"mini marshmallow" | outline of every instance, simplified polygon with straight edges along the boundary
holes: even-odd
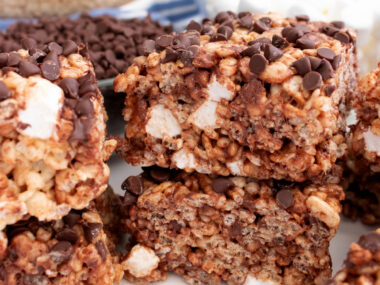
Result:
[[[140,278],[148,276],[151,272],[157,268],[160,260],[152,249],[146,247],[138,244],[133,247],[128,256],[122,263],[124,270],[126,270],[135,277]]]
[[[150,109],[150,115],[149,113],[150,118],[146,125],[145,129],[147,133],[154,137],[161,139],[165,137],[173,137],[181,133],[181,128],[178,122],[170,110],[164,107],[164,106],[160,104],[156,105]]]
[[[380,156],[380,136],[376,136],[376,135],[372,133],[370,129],[368,129],[364,134],[363,132],[364,141],[365,139],[366,150],[370,152],[376,152],[378,156],[379,154]]]

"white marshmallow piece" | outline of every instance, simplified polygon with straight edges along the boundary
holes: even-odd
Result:
[[[20,109],[18,112],[19,121],[26,125],[26,128],[19,128],[18,131],[23,134],[32,137],[43,139],[49,139],[54,133],[59,119],[60,111],[62,107],[64,98],[63,90],[56,85],[45,79],[37,77],[29,77],[27,80],[24,90],[22,91],[25,96],[25,109]]]
[[[243,166],[244,168],[243,161],[241,160],[236,160],[238,161],[228,162],[227,161],[226,165],[230,172],[234,175],[240,176],[244,176]]]
[[[197,167],[196,166],[195,158],[193,154],[186,151],[187,150],[182,149],[176,152],[175,152],[172,158],[173,161],[177,168],[182,169],[190,169],[192,170]]]
[[[216,80],[216,76],[214,75],[211,82],[208,87],[208,93],[209,95],[208,100],[210,100],[216,102],[220,102],[222,98],[223,99],[231,100],[233,98],[234,94],[234,93],[229,90],[222,85]]]
[[[178,122],[170,110],[166,108],[163,105],[159,104],[152,107],[149,111],[148,117],[149,115],[150,117],[145,127],[146,132],[150,135],[157,138],[161,139],[167,137],[173,137],[179,135],[181,132],[181,128]]]
[[[160,260],[159,259],[153,250],[144,246],[138,244],[133,247],[128,256],[126,260],[124,260],[122,264],[124,270],[126,270],[135,277],[140,278],[145,277],[151,274],[151,272],[157,268]]]
[[[380,157],[380,136],[378,136],[372,133],[370,129],[368,129],[363,135],[365,142],[366,150],[370,152],[376,152]]]
[[[358,121],[356,111],[353,109],[352,108],[349,112],[349,113],[346,118],[346,125],[349,126],[356,125]]]

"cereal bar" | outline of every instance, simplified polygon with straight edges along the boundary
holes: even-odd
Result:
[[[150,40],[144,42],[145,56],[136,58],[134,64],[116,78],[114,84],[115,92],[126,92],[124,118],[128,123],[125,128],[126,141],[120,148],[121,155],[131,164],[146,166],[156,165],[208,174],[247,176],[260,179],[285,179],[298,182],[309,180],[318,183],[335,183],[339,181],[342,170],[335,162],[344,155],[346,148],[344,140],[345,124],[345,99],[354,92],[357,80],[355,33],[340,22],[325,23],[319,22],[309,22],[307,17],[283,18],[276,14],[261,14],[220,12],[215,19],[205,19],[202,24],[192,21],[182,33],[159,36],[156,41]]]

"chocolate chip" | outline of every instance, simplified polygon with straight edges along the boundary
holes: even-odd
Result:
[[[79,214],[72,211],[70,213],[63,217],[63,221],[69,226],[72,227],[79,221],[80,217],[80,215]]]
[[[94,110],[92,102],[88,99],[90,98],[80,98],[78,102],[75,109],[76,114],[80,117],[82,116],[87,117],[93,117],[94,115]]]
[[[236,239],[237,239],[241,238],[242,234],[242,226],[240,222],[238,221],[237,221],[231,226],[230,233],[231,238]]]
[[[330,62],[325,59],[323,59],[320,65],[317,70],[321,75],[324,81],[325,80],[326,80],[333,77],[334,75],[334,71]]]
[[[103,262],[104,261],[108,258],[107,257],[108,251],[104,243],[100,240],[96,242],[95,245],[97,251]]]
[[[91,119],[82,118],[78,118],[74,120],[74,128],[72,133],[70,137],[69,138],[70,141],[86,141],[88,140],[88,136],[91,128],[94,124],[95,121],[91,118]]]
[[[280,190],[276,195],[276,201],[280,208],[287,209],[294,205],[294,200],[293,195],[291,191],[287,189],[283,189],[285,190]]]
[[[41,65],[41,69],[43,77],[51,81],[58,79],[60,74],[60,68],[58,63],[52,60],[44,60],[42,64]]]
[[[55,235],[55,238],[60,241],[67,241],[71,243],[71,244],[75,244],[78,240],[79,237],[75,230],[68,228],[64,228]]]
[[[8,59],[7,65],[12,67],[14,66],[18,66],[20,62],[22,59],[21,55],[15,52],[13,52],[9,54]]]
[[[331,24],[335,27],[339,29],[341,29],[345,27],[345,23],[342,21],[332,21]]]
[[[172,62],[177,60],[178,56],[178,52],[173,49],[169,47],[165,49],[165,57],[162,61],[162,63]]]
[[[322,77],[318,72],[312,71],[306,74],[303,79],[303,88],[311,91],[315,89],[320,88],[322,81]]]
[[[189,30],[195,30],[199,32],[201,32],[202,28],[202,25],[199,23],[193,20],[192,19],[188,25],[187,25],[186,29]]]
[[[63,90],[66,97],[73,98],[79,98],[78,93],[79,88],[79,84],[77,80],[73,78],[68,77],[63,79],[62,79],[59,84],[59,85],[62,89]]]
[[[296,40],[296,46],[302,49],[314,49],[315,47],[315,42],[311,39],[304,36]]]
[[[224,34],[220,34],[219,33],[212,35],[212,36],[210,40],[212,42],[223,41],[227,41],[227,39],[225,35]]]
[[[211,35],[209,36],[213,35],[214,32],[212,26],[206,25],[205,24],[202,28],[201,33],[203,35]]]
[[[324,59],[322,58],[329,60],[329,61],[333,60],[336,55],[334,51],[329,48],[321,48],[317,49],[317,54],[320,58]]]
[[[251,46],[257,44],[255,43],[259,43],[260,44],[260,48],[263,49],[263,46],[264,48],[266,44],[271,44],[272,42],[269,38],[265,37],[260,37],[262,38],[259,38],[255,40],[248,42],[248,45]]]
[[[247,14],[240,18],[238,22],[241,27],[249,29],[252,27],[252,16],[249,12],[249,14]]]
[[[380,234],[376,232],[371,232],[367,234],[362,236],[361,236],[358,242],[359,245],[363,248],[370,251],[370,252],[374,254],[380,251]]]
[[[324,87],[324,91],[326,96],[330,97],[333,92],[335,91],[336,87],[334,84],[329,84],[331,85],[328,85]]]
[[[82,225],[84,231],[84,235],[87,241],[90,243],[97,237],[103,227],[101,223],[87,223],[87,222]]]
[[[179,56],[179,58],[185,66],[189,66],[191,65],[193,60],[197,53],[198,53],[199,49],[197,46],[192,46],[188,48],[190,49],[188,50],[186,50],[180,51]]]
[[[309,58],[305,56],[292,63],[292,66],[296,69],[297,73],[303,76],[307,73],[311,71],[311,66]]]
[[[293,27],[285,27],[282,31],[282,36],[285,37],[287,41],[292,43],[296,42],[296,40],[304,35],[304,32],[300,29]]]
[[[132,194],[128,192],[125,192],[123,200],[123,205],[127,207],[135,204],[137,200],[137,197]]]
[[[144,55],[147,55],[154,51],[155,47],[155,41],[150,39],[146,39],[148,40],[145,40],[142,46],[143,51]]]
[[[42,50],[37,48],[33,48],[29,50],[29,53],[31,57],[38,61],[42,58],[46,56],[46,53]]]
[[[163,35],[159,37],[158,37],[156,41],[156,45],[161,48],[165,48],[171,45],[173,41],[173,36],[167,35]]]
[[[71,40],[68,40],[64,42],[63,47],[62,54],[65,56],[67,56],[73,53],[77,53],[78,51],[78,46],[75,42]]]
[[[155,166],[147,168],[149,174],[152,179],[159,183],[163,182],[169,179],[170,175],[170,170],[166,168],[162,168],[157,166]]]
[[[21,44],[24,49],[29,50],[36,47],[37,43],[35,39],[31,38],[25,38],[21,40]]]
[[[60,241],[52,247],[49,254],[52,260],[56,263],[60,264],[68,261],[71,257],[74,252],[73,248],[70,242],[66,241]]]
[[[336,39],[343,43],[348,43],[350,42],[350,38],[348,34],[344,32],[339,32],[335,34],[334,37]]]
[[[11,97],[12,96],[12,92],[11,91],[3,81],[0,81],[0,101],[6,100],[7,99]]]
[[[230,19],[231,16],[226,12],[223,11],[223,12],[218,13],[215,18],[215,22],[218,23],[222,23]]]
[[[141,176],[130,176],[123,182],[121,188],[126,191],[128,191],[136,195],[141,195],[143,192],[143,182]]]
[[[333,60],[332,63],[331,63],[334,70],[338,69],[339,66],[341,61],[341,55],[339,54],[340,55],[336,55]]]
[[[249,65],[250,69],[251,72],[257,74],[261,74],[265,69],[267,65],[267,61],[265,57],[263,55],[259,54],[256,54],[251,57]]]
[[[339,29],[333,26],[326,25],[321,28],[321,32],[327,35],[332,37],[333,36],[338,32],[339,32]]]
[[[8,54],[6,53],[0,53],[0,67],[3,67],[7,65],[8,61]]]
[[[287,41],[283,38],[280,36],[275,34],[274,36],[273,34],[272,40],[272,44],[276,47],[281,49],[285,48],[289,45]]]
[[[211,185],[213,189],[216,193],[223,194],[234,187],[235,187],[235,185],[231,180],[227,178],[220,177],[215,179],[214,179],[211,184]]]
[[[25,232],[30,231],[30,229],[28,227],[24,226],[19,226],[15,227],[11,227],[7,229],[7,236],[9,240],[13,239],[16,236]]]
[[[22,60],[19,65],[19,71],[21,76],[28,77],[32,75],[39,74],[41,73],[41,72],[40,68],[36,65],[32,63],[25,60]]]
[[[254,55],[255,54],[256,54],[260,53],[260,49],[261,45],[260,43],[255,43],[255,44],[249,47],[242,51],[240,55],[243,57],[246,56],[250,57]]]
[[[281,50],[270,44],[269,44],[265,46],[264,51],[264,55],[270,63],[271,62],[275,61],[278,59],[282,57],[283,53]]]
[[[60,55],[62,54],[63,50],[62,45],[61,47],[58,43],[54,42],[50,42],[48,45],[48,49],[50,52],[54,52],[55,54]]]
[[[308,57],[311,65],[311,69],[313,70],[317,70],[317,69],[320,65],[322,61],[320,58],[310,56]]]
[[[217,29],[217,33],[220,34],[224,35],[227,40],[231,37],[233,32],[232,28],[231,28],[228,26],[222,26]]]
[[[253,26],[253,30],[256,32],[261,34],[262,33],[270,29],[271,19],[267,17],[263,17],[255,21],[255,22]]]
[[[308,15],[296,15],[295,17],[297,21],[303,21],[308,22],[310,19]]]

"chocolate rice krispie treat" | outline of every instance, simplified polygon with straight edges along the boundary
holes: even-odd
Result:
[[[351,244],[346,261],[345,261],[343,269],[338,272],[332,280],[326,283],[326,285],[365,285],[373,284],[375,285],[380,284],[380,229],[376,230],[360,237],[359,242]]]
[[[344,140],[345,124],[345,97],[354,92],[357,74],[355,44],[356,33],[345,28],[343,23],[308,22],[308,17],[283,18],[275,14],[258,14],[221,12],[213,20],[205,19],[202,24],[192,21],[184,33],[167,35],[145,42],[145,56],[136,58],[135,63],[114,80],[115,92],[126,92],[124,118],[128,123],[125,128],[126,143],[120,149],[122,156],[132,165],[171,167],[208,174],[248,176],[261,179],[275,178],[300,182],[308,180],[318,182],[338,183],[342,170],[334,163],[344,155],[346,147]]]
[[[34,217],[19,222],[13,225],[8,225],[3,232],[0,232],[0,284],[14,285],[19,284],[68,284],[107,284],[112,285],[114,281],[118,282],[122,278],[123,273],[116,257],[111,255],[112,251],[106,245],[112,242],[103,230],[103,223],[95,208],[78,211],[73,210],[61,220],[49,222],[40,222]]]
[[[29,50],[0,54],[0,225],[0,229],[30,215],[42,220],[52,221],[66,215],[72,209],[81,209],[87,207],[90,201],[102,194],[107,187],[109,169],[105,162],[114,149],[116,141],[105,139],[105,124],[106,116],[103,105],[103,98],[98,89],[92,66],[86,55],[86,49],[77,46],[74,42],[68,41],[65,45],[61,46],[53,42],[40,49],[31,46]]]
[[[155,281],[165,279],[167,272],[174,272],[180,275],[190,284],[220,284],[223,280],[230,284],[244,284],[248,275],[257,279],[278,284],[321,284],[331,277],[331,261],[329,253],[329,242],[336,232],[340,221],[340,201],[344,196],[342,188],[334,184],[319,186],[309,183],[298,184],[275,180],[256,180],[252,178],[211,176],[194,172],[190,174],[183,171],[171,171],[155,166],[146,169],[142,175],[128,177],[122,186],[125,191],[124,205],[129,206],[128,215],[124,218],[123,223],[134,239],[134,246],[121,263],[126,271],[126,278],[132,281]]]

